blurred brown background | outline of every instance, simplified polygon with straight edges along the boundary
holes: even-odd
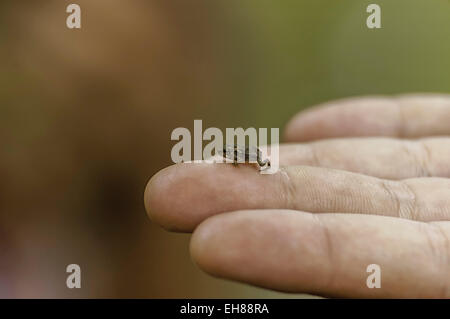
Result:
[[[292,0],[283,1],[253,0],[212,1],[78,0],[4,1],[0,5],[0,297],[268,297],[291,296],[211,278],[197,269],[188,255],[189,235],[167,233],[149,221],[143,207],[143,190],[149,177],[170,163],[171,131],[178,126],[192,128],[194,119],[202,119],[205,127],[282,127],[292,114],[309,105],[340,97],[367,94],[390,94],[404,92],[450,92],[450,3],[446,0],[421,0],[376,1],[382,7],[382,30],[370,30],[365,26],[367,5],[375,1]],[[82,11],[82,30],[69,30],[66,26],[66,6],[71,3],[80,4]],[[82,270],[82,289],[66,289],[66,265],[78,263]]]

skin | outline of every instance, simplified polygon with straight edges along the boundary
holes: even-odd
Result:
[[[340,297],[437,298],[450,298],[450,95],[408,95],[395,97],[365,97],[337,101],[311,108],[294,116],[287,126],[284,137],[288,143],[280,145],[280,171],[272,175],[260,175],[250,166],[202,164],[176,164],[160,171],[149,181],[145,193],[145,205],[151,220],[172,231],[193,232],[190,247],[192,258],[200,268],[214,276],[281,291]],[[366,285],[368,264],[380,264],[382,284],[380,289],[369,289]]]

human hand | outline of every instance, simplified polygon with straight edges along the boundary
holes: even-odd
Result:
[[[260,175],[250,165],[177,164],[160,171],[150,180],[145,193],[146,208],[151,219],[171,231],[193,232],[190,248],[193,259],[202,269],[213,275],[281,291],[310,293],[325,296],[354,297],[435,297],[450,298],[450,95],[409,95],[392,98],[379,97],[350,99],[330,103],[299,113],[287,126],[285,137],[289,144],[280,145],[280,170],[274,175]],[[369,289],[366,284],[368,264],[378,264],[381,268],[381,289]]]

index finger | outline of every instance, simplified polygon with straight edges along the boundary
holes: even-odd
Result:
[[[400,181],[391,181],[349,172],[318,167],[300,166],[292,166],[281,168],[277,173],[270,175],[262,175],[251,165],[241,165],[237,166],[222,164],[176,164],[160,172],[151,179],[146,189],[145,198],[147,212],[152,219],[169,230],[184,231],[191,231],[201,222],[211,216],[229,211],[251,209],[290,209],[306,211],[314,213],[340,213],[384,215],[424,221],[450,220],[450,179],[442,178],[419,178]]]

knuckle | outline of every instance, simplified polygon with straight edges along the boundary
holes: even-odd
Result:
[[[417,220],[419,217],[417,213],[417,197],[415,192],[411,186],[406,182],[401,182],[385,180],[381,180],[381,184],[390,200],[395,208],[395,216],[401,218],[413,220]]]

